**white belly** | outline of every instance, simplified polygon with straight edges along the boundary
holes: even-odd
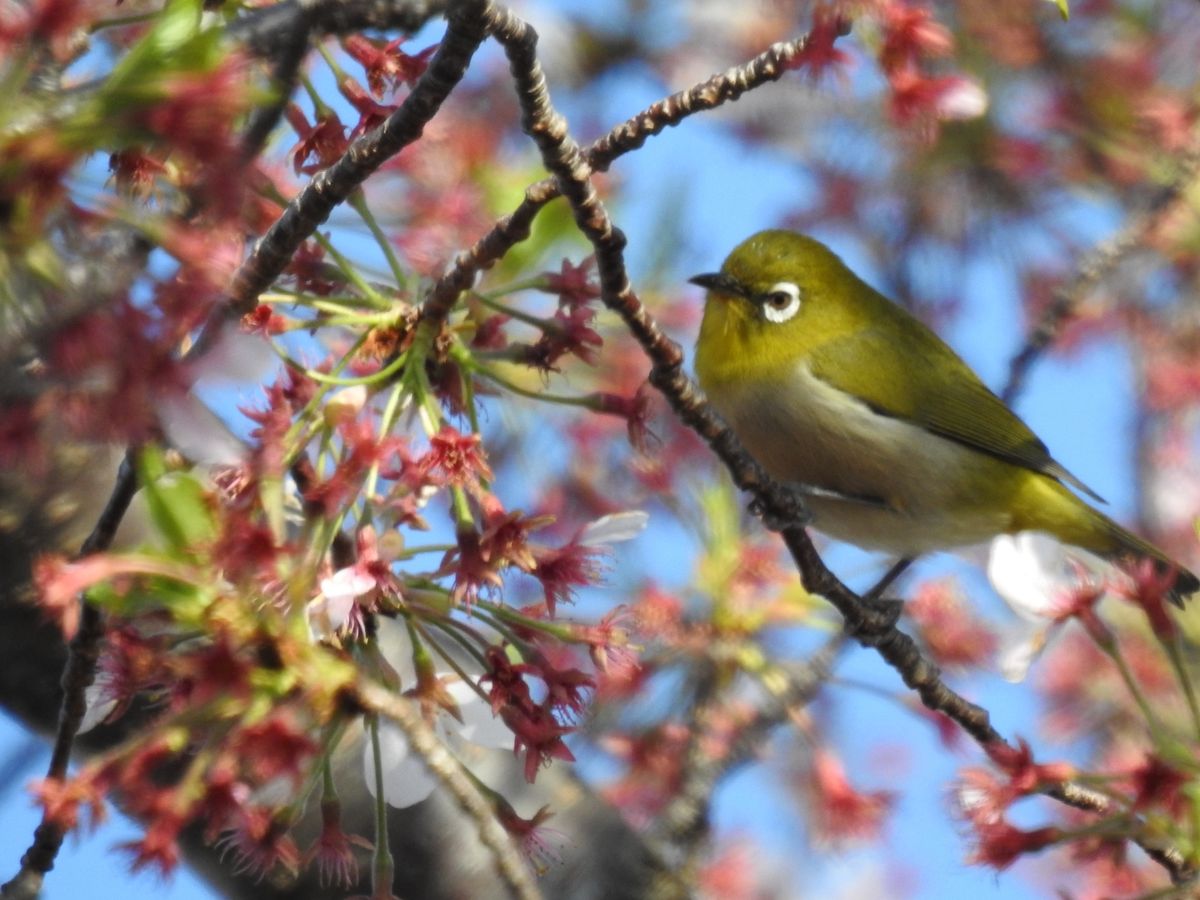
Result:
[[[974,484],[978,483],[981,454],[896,419],[886,417],[813,377],[805,365],[797,369],[795,383],[784,391],[762,383],[714,391],[713,404],[750,451],[776,479],[801,485],[812,485],[863,498],[876,498],[881,504],[810,497],[814,527],[832,537],[866,548],[903,556],[979,543],[1005,530],[1009,516],[1003,512],[981,513],[976,502],[969,473],[975,470]]]

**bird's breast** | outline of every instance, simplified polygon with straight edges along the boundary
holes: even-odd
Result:
[[[786,377],[737,385],[727,384],[704,385],[713,403],[754,457],[776,478],[786,482],[811,485],[843,493],[860,501],[813,500],[814,526],[832,536],[867,548],[906,554],[977,543],[1005,529],[1008,517],[989,496],[995,488],[995,477],[1013,469],[975,451],[932,434],[917,425],[876,412],[861,401],[815,377],[805,364],[798,364]]]

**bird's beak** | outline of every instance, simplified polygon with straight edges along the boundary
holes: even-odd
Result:
[[[689,282],[713,292],[739,297],[746,297],[746,290],[735,278],[723,273],[700,274],[691,278]]]

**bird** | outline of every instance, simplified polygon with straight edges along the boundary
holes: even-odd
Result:
[[[1197,576],[1084,500],[1104,501],[1051,456],[1045,444],[974,372],[962,358],[922,322],[861,280],[832,250],[810,236],[774,228],[751,235],[731,252],[718,271],[688,279],[708,291],[693,364],[699,385],[744,446],[774,479],[806,489],[813,528],[840,541],[905,558],[982,543],[1000,534],[1039,531],[1118,564],[1150,559],[1159,574],[1174,573],[1170,596],[1177,604],[1200,588]]]

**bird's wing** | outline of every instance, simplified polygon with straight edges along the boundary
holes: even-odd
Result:
[[[861,401],[878,414],[905,421],[951,441],[1066,482],[1100,502],[1104,500],[1053,459],[1039,438],[995,395],[951,349],[926,328],[897,337],[869,329],[822,344],[814,350],[809,363],[814,376]]]

